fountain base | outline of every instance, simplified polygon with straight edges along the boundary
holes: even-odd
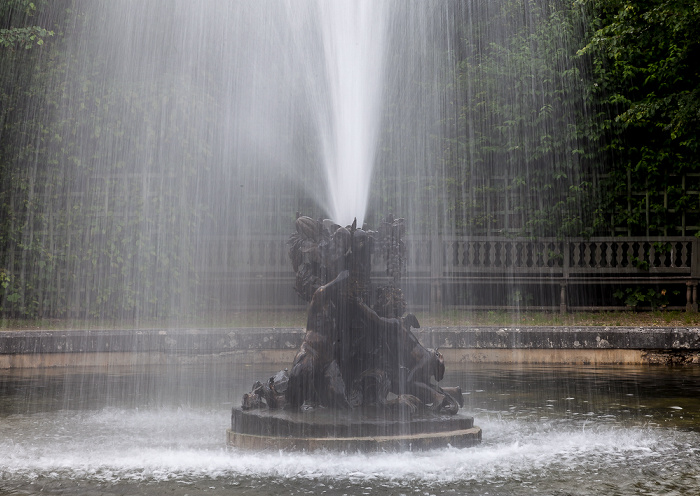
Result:
[[[227,442],[229,446],[246,449],[257,449],[312,450],[323,449],[335,451],[364,451],[429,449],[449,446],[458,447],[469,447],[481,443],[481,429],[473,425],[473,418],[461,415],[435,415],[413,416],[409,418],[384,410],[365,409],[361,412],[318,409],[302,412],[293,412],[282,410],[243,410],[235,407],[232,412],[232,427],[227,432]]]

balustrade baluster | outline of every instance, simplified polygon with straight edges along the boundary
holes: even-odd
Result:
[[[685,267],[689,266],[689,259],[688,254],[689,252],[688,247],[689,249],[690,242],[681,242],[680,245],[681,245],[680,264],[681,267]]]
[[[669,267],[677,267],[676,263],[677,249],[678,244],[676,243],[670,243],[670,248],[668,252],[669,256]]]
[[[537,265],[539,266],[548,266],[549,258],[549,252],[548,245],[544,243],[539,243],[539,247],[540,257],[538,257],[541,261],[541,263]]]
[[[646,243],[649,247],[648,254],[649,267],[657,267],[661,266],[661,264],[657,262],[657,254],[653,244],[651,243]],[[658,254],[661,255],[661,253]]]
[[[645,243],[641,241],[638,245],[638,251],[637,258],[641,261],[642,261],[646,260],[645,249]],[[650,264],[651,266],[651,261]]]
[[[583,262],[584,260],[584,266],[587,267],[591,267],[596,265],[592,264],[591,263],[591,242],[585,242],[584,254]]]
[[[459,244],[456,240],[452,242],[442,244],[443,248],[447,251],[448,256],[445,257],[445,263],[446,265],[445,270],[449,271],[453,268],[459,266],[458,255]]]
[[[527,267],[536,267],[537,263],[536,246],[533,242],[526,243],[527,251]]]
[[[665,251],[658,251],[658,253],[652,244],[653,254],[655,257],[658,256],[658,267],[666,267],[667,260],[668,262],[669,260],[669,252]]]
[[[489,267],[493,267],[495,263],[495,243],[487,240],[486,244],[488,247],[488,265]]]
[[[578,267],[580,266],[581,258],[581,243],[571,243],[572,248],[571,261],[571,266],[574,267]]]
[[[624,256],[624,252],[622,244],[623,243],[615,242],[615,248],[616,246],[615,254],[616,252],[615,261],[615,267],[622,267],[622,263]]]
[[[486,264],[486,253],[485,242],[480,242],[478,243],[479,247],[479,255],[478,266],[483,268]]]
[[[564,268],[565,263],[565,259],[568,255],[567,250],[568,252],[568,244],[562,241],[557,243],[557,266]]]
[[[627,254],[627,265],[625,266],[629,267],[633,266],[632,261],[634,257],[634,245],[633,241],[628,243]]]
[[[475,250],[475,244],[473,241],[469,241],[467,244],[468,247],[466,257],[466,262],[468,263],[464,264],[468,266],[473,266],[474,264]]]

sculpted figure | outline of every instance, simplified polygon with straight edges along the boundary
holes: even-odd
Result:
[[[380,338],[382,342],[382,349],[386,351],[378,355],[379,359],[377,363],[371,363],[369,368],[380,368],[386,372],[390,383],[385,389],[397,395],[399,403],[406,399],[411,406],[411,411],[416,402],[405,397],[409,395],[418,399],[421,404],[426,405],[433,411],[453,414],[457,412],[462,402],[461,390],[455,389],[451,395],[444,391],[438,386],[431,383],[433,377],[437,383],[442,380],[445,371],[444,360],[439,351],[425,348],[409,329],[419,327],[418,319],[411,313],[402,318],[390,318],[380,317],[377,313],[362,302],[358,302],[357,311],[362,315],[366,329],[372,334]]]
[[[270,378],[268,382],[264,384],[259,381],[255,382],[250,393],[243,394],[242,409],[245,410],[257,409],[267,407],[274,409],[280,409],[286,407],[286,390],[289,377],[286,369],[279,372],[274,376]]]
[[[345,228],[326,221],[321,222],[305,217],[298,217],[295,234],[290,237],[290,257],[297,276],[295,287],[298,293],[309,302],[305,337],[288,374],[284,370],[269,380],[267,384],[256,382],[251,393],[244,395],[243,408],[306,408],[321,407],[348,409],[371,405],[387,408],[395,407],[412,414],[425,408],[435,412],[454,414],[463,403],[460,388],[441,388],[436,384],[443,378],[445,370],[443,357],[438,351],[423,347],[410,328],[420,328],[417,318],[411,314],[402,316],[406,306],[401,290],[395,286],[405,264],[401,237],[404,232],[403,219],[388,219],[376,233],[357,228],[356,223]],[[387,264],[387,272],[395,283],[379,289],[375,310],[366,303],[370,278],[372,252],[375,247],[375,234],[379,239],[379,248]]]
[[[342,287],[349,277],[349,272],[345,270],[329,283],[317,289],[314,293],[307,314],[307,326],[304,340],[293,362],[287,389],[287,400],[292,407],[301,407],[305,402],[309,406],[314,404],[342,408],[348,408],[345,386],[338,363],[338,342],[340,338],[340,330],[338,326],[338,318],[342,312],[343,300],[340,296]]]

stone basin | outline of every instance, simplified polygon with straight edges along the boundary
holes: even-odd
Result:
[[[235,407],[232,411],[232,426],[227,432],[227,443],[233,447],[258,450],[262,449],[356,451],[432,449],[449,446],[460,447],[473,446],[481,442],[481,428],[474,426],[473,418],[465,415],[442,415],[434,414],[414,415],[409,418],[390,411],[364,408],[362,412],[321,409],[295,412],[284,410],[243,410]]]

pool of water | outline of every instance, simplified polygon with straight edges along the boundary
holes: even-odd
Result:
[[[278,370],[278,365],[211,363],[146,368],[64,369],[5,372],[0,377],[0,494],[170,494],[174,495],[227,494],[345,494],[418,495],[444,494],[491,495],[674,495],[696,495],[700,486],[700,368],[629,367],[450,365],[444,384],[464,386],[465,410],[483,430],[483,443],[475,448],[399,453],[326,453],[247,452],[226,448],[224,438],[232,407],[256,379],[264,379]]]

